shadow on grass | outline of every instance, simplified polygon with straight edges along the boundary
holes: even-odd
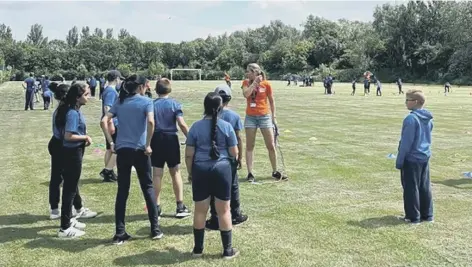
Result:
[[[167,226],[161,225],[161,229],[165,236],[166,235],[188,235],[193,234],[193,226],[191,225],[175,225]],[[146,236],[150,235],[150,227],[143,227],[136,232],[137,235]]]
[[[103,239],[88,239],[84,238],[70,239],[61,239],[57,237],[53,237],[49,236],[33,240],[29,242],[24,245],[25,248],[33,249],[42,248],[55,249],[53,250],[59,249],[68,252],[80,252],[102,245],[112,245],[111,238]]]
[[[46,215],[34,215],[26,213],[25,213],[20,214],[6,215],[1,215],[0,218],[0,226],[11,225],[17,225],[32,224],[41,221],[49,220],[49,217]]]
[[[114,265],[123,266],[148,265],[168,265],[182,263],[190,260],[194,260],[190,252],[181,252],[173,248],[168,248],[163,251],[149,251],[139,254],[117,258],[113,262]],[[221,259],[220,255],[204,255],[204,259]]]
[[[80,179],[79,181],[79,185],[90,184],[117,184],[115,183],[108,182],[110,183],[103,182],[103,180],[102,179],[94,178],[89,178],[85,179]],[[46,181],[39,184],[47,187],[49,187],[50,182],[48,181]],[[62,185],[61,183],[61,187],[62,189]]]
[[[463,178],[461,179],[449,179],[441,181],[434,181],[433,184],[440,184],[451,187],[459,189],[472,189],[472,179],[467,179]],[[460,185],[471,185],[469,186],[462,186]]]
[[[360,227],[366,229],[375,229],[384,227],[388,227],[400,225],[405,223],[399,219],[398,218],[397,216],[382,216],[384,217],[371,218],[359,221],[348,221],[347,224],[350,225]]]
[[[58,228],[57,226],[43,226],[41,227],[24,228],[16,227],[8,227],[0,228],[0,244],[3,243],[12,242],[24,239],[36,239],[34,238],[49,236],[44,234],[39,234],[38,232],[51,229]]]

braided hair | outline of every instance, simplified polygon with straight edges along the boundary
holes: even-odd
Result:
[[[218,113],[221,109],[222,99],[219,94],[214,92],[209,92],[205,98],[204,103],[204,114],[211,117],[211,144],[210,155],[211,159],[215,160],[219,158],[220,154],[218,150],[217,143],[217,127]]]

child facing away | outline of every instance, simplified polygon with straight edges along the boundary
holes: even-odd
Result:
[[[421,90],[409,90],[406,94],[406,108],[411,111],[404,119],[396,164],[396,168],[401,171],[401,181],[403,189],[403,194],[405,217],[401,218],[406,222],[416,224],[422,221],[429,222],[433,222],[433,207],[429,168],[429,161],[431,154],[431,135],[433,127],[432,114],[427,110],[423,108],[425,101],[425,96]]]

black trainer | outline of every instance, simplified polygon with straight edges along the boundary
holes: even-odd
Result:
[[[278,171],[274,171],[272,174],[272,177],[278,181],[285,180],[286,180],[289,178],[283,175]]]
[[[117,180],[113,171],[114,170],[110,170],[104,169],[100,172],[100,176],[104,178],[103,182],[113,182],[117,181]]]
[[[238,225],[243,223],[247,221],[248,220],[248,216],[243,214],[241,212],[237,215],[232,217],[232,224],[234,225]]]
[[[247,181],[250,182],[255,182],[255,178],[253,174],[251,173],[249,173],[247,177]]]
[[[226,252],[226,250],[223,254],[223,259],[228,260],[230,260],[236,257],[240,254],[238,250],[235,248],[233,248],[229,251],[231,252]]]
[[[206,229],[211,230],[219,230],[219,225],[218,218],[213,216],[211,218],[206,221],[205,226]]]
[[[128,241],[131,237],[130,235],[125,232],[124,234],[120,235],[115,235],[113,238],[113,244],[117,245],[121,245],[122,244],[126,241]]]
[[[153,240],[157,240],[162,238],[164,235],[159,226],[158,226],[156,230],[155,230],[151,233],[151,237]]]
[[[177,206],[176,211],[175,217],[179,219],[185,218],[191,215],[190,211],[188,209],[185,205],[180,206],[182,207],[178,207]]]

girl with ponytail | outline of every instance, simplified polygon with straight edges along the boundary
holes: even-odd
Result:
[[[206,97],[204,101],[204,118],[194,123],[188,133],[186,145],[185,158],[188,172],[192,179],[192,184],[193,200],[195,201],[194,222],[194,244],[193,255],[198,257],[202,256],[204,239],[206,216],[209,208],[211,196],[215,198],[215,205],[219,221],[219,227],[223,245],[223,258],[230,259],[240,255],[238,251],[232,247],[232,221],[230,209],[231,189],[232,183],[231,158],[238,158],[237,138],[232,126],[227,122],[218,118],[218,113],[222,107],[222,99],[218,93],[210,92]]]
[[[80,199],[78,195],[78,185],[82,169],[82,163],[85,147],[91,144],[92,140],[87,134],[85,118],[81,111],[81,107],[87,103],[89,92],[88,86],[81,83],[76,83],[67,90],[67,85],[58,85],[52,84],[51,89],[55,94],[55,98],[59,100],[59,104],[55,114],[54,123],[54,127],[60,134],[62,145],[61,153],[62,157],[62,167],[63,189],[61,213],[61,226],[57,236],[64,238],[72,238],[81,236],[85,234],[84,230],[86,225],[84,223],[78,222],[76,218],[87,218],[95,217],[98,214],[82,207]],[[74,202],[77,215],[73,218],[72,206]]]
[[[136,170],[137,174],[144,197],[146,202],[151,229],[151,239],[161,239],[163,235],[158,223],[158,213],[152,180],[150,155],[152,154],[151,144],[151,140],[154,130],[154,119],[153,104],[152,100],[147,97],[143,96],[145,92],[147,79],[136,75],[132,75],[123,82],[119,94],[119,99],[104,116],[101,122],[101,126],[106,139],[110,144],[111,151],[117,154],[118,184],[118,188],[115,206],[115,219],[116,231],[113,241],[117,245],[121,244],[130,239],[130,235],[125,231],[125,222],[126,204],[128,197],[130,188],[131,172],[133,166]],[[113,118],[118,118],[120,130],[118,131],[115,145],[109,131],[108,126]]]
[[[63,162],[63,155],[62,151],[63,147],[63,128],[57,127],[55,122],[56,120],[57,109],[53,112],[52,129],[53,135],[50,140],[48,146],[48,150],[51,157],[51,174],[49,188],[50,219],[53,220],[61,218],[59,207],[60,197],[60,185],[63,181],[63,175],[64,171]],[[58,101],[59,107],[65,105],[65,98],[70,86],[66,84],[60,84],[53,82],[48,87],[50,91],[54,94],[54,98]],[[83,218],[91,218],[96,216],[98,214],[82,206],[82,200],[78,190],[73,202],[74,209],[73,213]]]

